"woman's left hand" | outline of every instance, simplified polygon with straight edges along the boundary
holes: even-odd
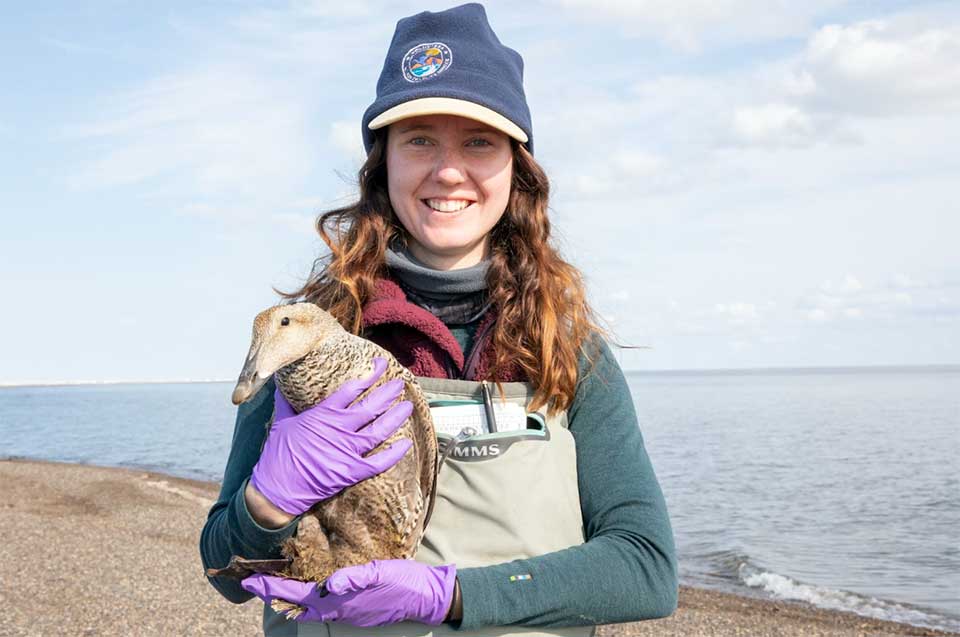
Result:
[[[411,560],[375,560],[366,564],[344,568],[333,573],[326,581],[326,595],[317,584],[256,573],[242,580],[241,586],[268,604],[276,598],[297,604],[307,609],[296,621],[343,622],[362,627],[378,626],[409,620],[431,625],[438,625],[444,621],[451,604],[455,583],[456,569],[453,564],[433,567]]]

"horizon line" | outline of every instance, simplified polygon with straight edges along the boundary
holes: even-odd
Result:
[[[686,373],[693,374],[728,373],[733,374],[791,372],[833,372],[856,371],[881,372],[911,370],[920,371],[924,370],[931,371],[935,370],[944,371],[960,371],[960,363],[919,363],[915,364],[881,364],[859,365],[821,365],[787,366],[740,367],[730,368],[676,368],[643,370],[645,369],[623,369],[625,375],[638,374],[669,374],[674,373],[681,374]]]
[[[645,369],[639,368],[623,369],[624,375],[667,374],[742,374],[757,373],[871,371],[876,372],[905,370],[909,369],[920,370],[960,371],[960,363],[902,364],[779,366],[715,368],[673,368]],[[229,383],[236,380],[232,378],[204,378],[202,379],[131,379],[29,381],[0,381],[0,388],[109,385]]]

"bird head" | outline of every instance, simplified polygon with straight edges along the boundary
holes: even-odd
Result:
[[[321,346],[324,340],[344,330],[334,317],[312,303],[298,303],[272,307],[258,314],[254,321],[251,345],[232,397],[232,403],[238,405],[250,399],[267,381],[274,372],[296,361]]]

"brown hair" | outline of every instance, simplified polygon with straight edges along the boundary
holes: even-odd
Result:
[[[514,364],[536,388],[530,409],[546,405],[551,412],[570,407],[577,383],[579,357],[592,333],[604,334],[586,300],[582,274],[563,260],[551,244],[548,214],[549,179],[525,147],[511,139],[513,156],[511,193],[505,213],[490,233],[491,263],[487,273],[488,295],[498,313],[491,337],[496,355],[491,375]],[[359,202],[320,214],[315,226],[331,253],[317,260],[308,282],[294,293],[279,293],[285,298],[313,301],[331,313],[348,330],[358,335],[362,327],[361,310],[373,294],[375,282],[386,275],[385,250],[395,240],[406,243],[407,233],[392,210],[387,188],[386,129],[376,130],[373,145],[359,173]]]

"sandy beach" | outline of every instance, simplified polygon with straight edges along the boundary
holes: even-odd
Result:
[[[16,460],[0,462],[0,519],[2,574],[0,581],[0,601],[7,611],[0,615],[0,635],[259,635],[261,606],[255,601],[238,606],[225,601],[204,578],[197,547],[206,512],[218,494],[217,484],[180,479],[144,471]],[[601,627],[600,636],[749,636],[946,635],[951,634],[813,608],[802,604],[757,600],[698,589],[682,588],[679,610],[669,619]]]

